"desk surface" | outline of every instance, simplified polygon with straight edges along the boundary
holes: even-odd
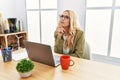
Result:
[[[120,68],[119,66],[109,65],[111,64],[106,64],[98,62],[92,61],[87,60],[73,57],[70,57],[75,61],[75,65],[69,68],[69,70],[63,70],[62,71],[61,66],[55,67],[50,66],[40,63],[34,62],[35,66],[34,70],[33,71],[32,76],[31,76],[27,78],[20,78],[20,77],[17,71],[16,70],[16,66],[17,62],[15,61],[6,62],[4,63],[1,59],[0,57],[0,80],[120,80]]]

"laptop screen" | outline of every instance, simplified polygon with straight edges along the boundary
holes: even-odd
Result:
[[[55,66],[55,64],[52,52],[51,47],[48,45],[43,44],[39,43],[32,42],[28,41],[24,41],[25,47],[27,51],[29,59],[33,60],[34,61],[49,65],[54,66]]]

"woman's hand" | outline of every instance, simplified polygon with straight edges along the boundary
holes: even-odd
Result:
[[[61,38],[65,31],[63,27],[58,27],[57,30],[57,34],[59,38]]]

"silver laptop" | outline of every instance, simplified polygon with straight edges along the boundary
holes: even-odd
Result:
[[[25,47],[27,51],[29,59],[33,60],[34,61],[38,62],[52,66],[54,66],[54,67],[59,65],[60,64],[60,60],[59,56],[55,55],[53,55],[51,47],[48,45],[43,44],[34,42],[26,41],[24,41]]]

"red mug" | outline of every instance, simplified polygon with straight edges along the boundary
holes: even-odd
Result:
[[[70,67],[68,66],[73,66],[74,65],[74,61],[70,59],[70,56],[66,55],[60,57],[60,62],[62,69],[68,70],[67,69]],[[69,63],[73,62],[72,63],[72,64]]]

